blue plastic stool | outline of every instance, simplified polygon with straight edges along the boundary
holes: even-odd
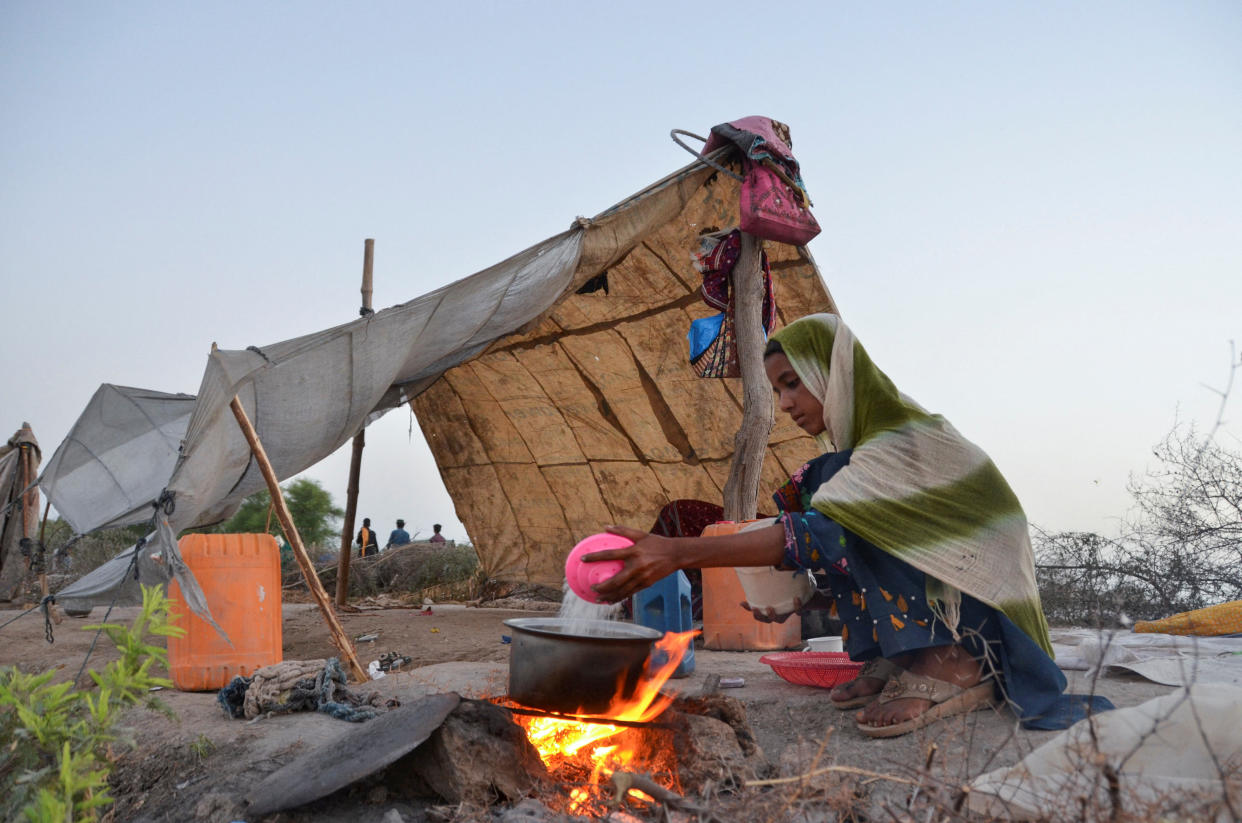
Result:
[[[691,585],[683,571],[677,571],[635,594],[632,599],[635,623],[663,632],[684,632],[692,630]],[[688,677],[695,669],[693,643],[689,645],[672,677]],[[658,657],[652,661],[658,664],[662,662]]]

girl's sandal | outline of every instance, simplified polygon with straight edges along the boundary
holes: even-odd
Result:
[[[879,680],[886,684],[906,671],[886,658],[878,657],[865,662],[854,679],[843,685],[850,685],[856,683],[861,679],[866,678]],[[829,699],[833,706],[840,710],[845,710],[862,707],[870,703],[877,698],[880,691],[869,694],[852,697],[842,700]]]
[[[903,735],[928,725],[936,720],[993,706],[995,701],[992,681],[988,680],[971,687],[963,688],[949,682],[904,671],[898,677],[888,681],[877,699],[882,704],[905,698],[913,698],[931,701],[933,705],[923,712],[908,720],[885,726],[876,726],[858,722],[857,727],[864,736],[875,738],[888,738]]]

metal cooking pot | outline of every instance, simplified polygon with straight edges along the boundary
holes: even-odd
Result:
[[[618,691],[625,699],[632,696],[643,673],[654,643],[664,635],[655,629],[607,620],[569,620],[561,618],[517,618],[503,621],[513,630],[509,671],[509,698],[528,707],[569,714],[604,714]]]

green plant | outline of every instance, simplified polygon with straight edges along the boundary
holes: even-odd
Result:
[[[200,733],[197,739],[189,744],[190,750],[194,757],[196,762],[200,762],[208,757],[216,748],[214,742],[204,734]]]
[[[105,623],[87,628],[104,631],[120,651],[120,659],[89,673],[99,690],[94,693],[75,689],[71,682],[51,683],[55,671],[29,675],[12,666],[0,669],[0,738],[9,742],[0,753],[0,816],[16,820],[20,812],[29,821],[97,821],[99,809],[113,802],[107,790],[114,744],[122,743],[117,725],[122,713],[137,704],[172,715],[149,691],[154,687],[171,687],[171,681],[151,674],[153,664],[166,664],[166,649],[146,643],[146,635],[179,636],[184,631],[172,625],[168,601],[160,587],[143,587],[143,608],[131,627]]]

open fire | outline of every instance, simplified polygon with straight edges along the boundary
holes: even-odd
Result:
[[[649,723],[661,715],[675,697],[661,692],[698,632],[668,633],[656,643],[652,658],[661,661],[646,672],[631,697],[624,697],[621,682],[607,710],[602,714],[570,718],[522,716],[517,719],[550,772],[567,784],[574,784],[569,796],[569,812],[585,812],[602,803],[601,785],[616,771],[637,768],[650,774],[656,782],[673,791],[679,792],[675,756],[671,744],[662,751],[653,751],[649,739],[624,733],[631,727],[625,724]],[[648,801],[652,798],[635,789],[630,789],[630,795]]]

